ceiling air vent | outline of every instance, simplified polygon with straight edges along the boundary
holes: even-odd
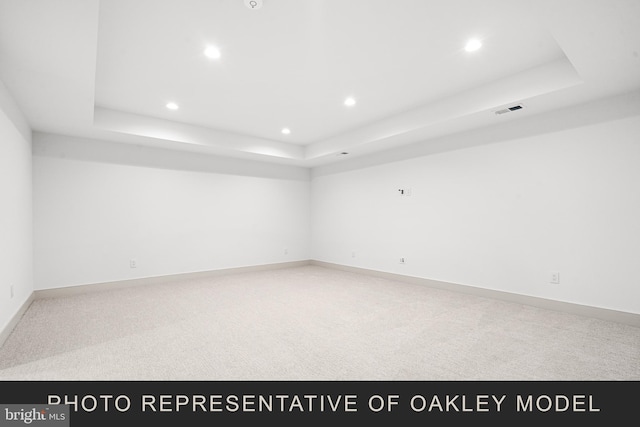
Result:
[[[523,105],[519,104],[518,104],[507,108],[496,111],[495,112],[496,115],[499,115],[519,110],[524,108]]]

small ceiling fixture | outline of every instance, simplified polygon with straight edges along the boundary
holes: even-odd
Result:
[[[261,8],[263,5],[263,1],[261,0],[244,0],[244,3],[246,7],[252,10],[256,10]]]
[[[208,46],[204,51],[204,55],[211,59],[218,59],[221,57],[221,53],[219,49],[217,47],[213,46]]]
[[[465,46],[465,50],[468,52],[472,52],[478,50],[482,45],[482,43],[477,39],[470,39]]]
[[[495,115],[499,115],[507,113],[514,111],[517,111],[522,109],[525,107],[521,104],[517,104],[500,110],[495,111]]]
[[[170,102],[166,104],[166,108],[171,110],[175,110],[179,109],[179,107],[176,103],[172,102]]]
[[[356,100],[352,97],[347,97],[344,102],[344,105],[350,107],[355,105],[356,104]]]
[[[291,130],[288,128],[283,128],[281,131],[281,133],[287,135],[291,133]]]

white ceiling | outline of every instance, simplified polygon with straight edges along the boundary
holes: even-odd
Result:
[[[310,167],[341,161],[337,153],[361,156],[452,133],[492,125],[640,88],[640,0],[444,0],[265,0],[260,10],[249,10],[241,0],[0,0],[0,77],[14,97],[35,131],[246,158]],[[214,61],[202,55],[206,45],[217,45],[222,57]],[[463,45],[471,38],[479,38],[484,45],[477,52],[466,52]],[[493,111],[521,102],[524,110],[498,116]],[[348,95],[358,100],[353,108],[342,105]],[[171,100],[181,108],[171,112],[165,106]],[[288,136],[280,132],[283,127],[292,129]]]

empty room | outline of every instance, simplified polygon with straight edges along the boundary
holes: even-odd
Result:
[[[0,0],[0,381],[255,381],[407,381],[640,381],[640,2],[635,0],[445,1],[401,0]]]

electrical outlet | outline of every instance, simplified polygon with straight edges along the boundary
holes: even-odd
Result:
[[[130,259],[130,268],[137,268],[137,261],[134,259]]]
[[[353,258],[357,257],[356,256],[356,252],[354,251],[352,251],[351,256]]]
[[[399,260],[400,265],[401,264],[405,264],[406,262],[405,258],[403,257],[402,256]]]
[[[555,284],[559,284],[560,282],[560,273],[558,272],[551,272],[550,277],[550,283]]]
[[[10,285],[10,297],[13,298],[14,296],[14,286],[12,285]]]
[[[288,253],[288,248],[284,248],[284,255],[287,255]]]

